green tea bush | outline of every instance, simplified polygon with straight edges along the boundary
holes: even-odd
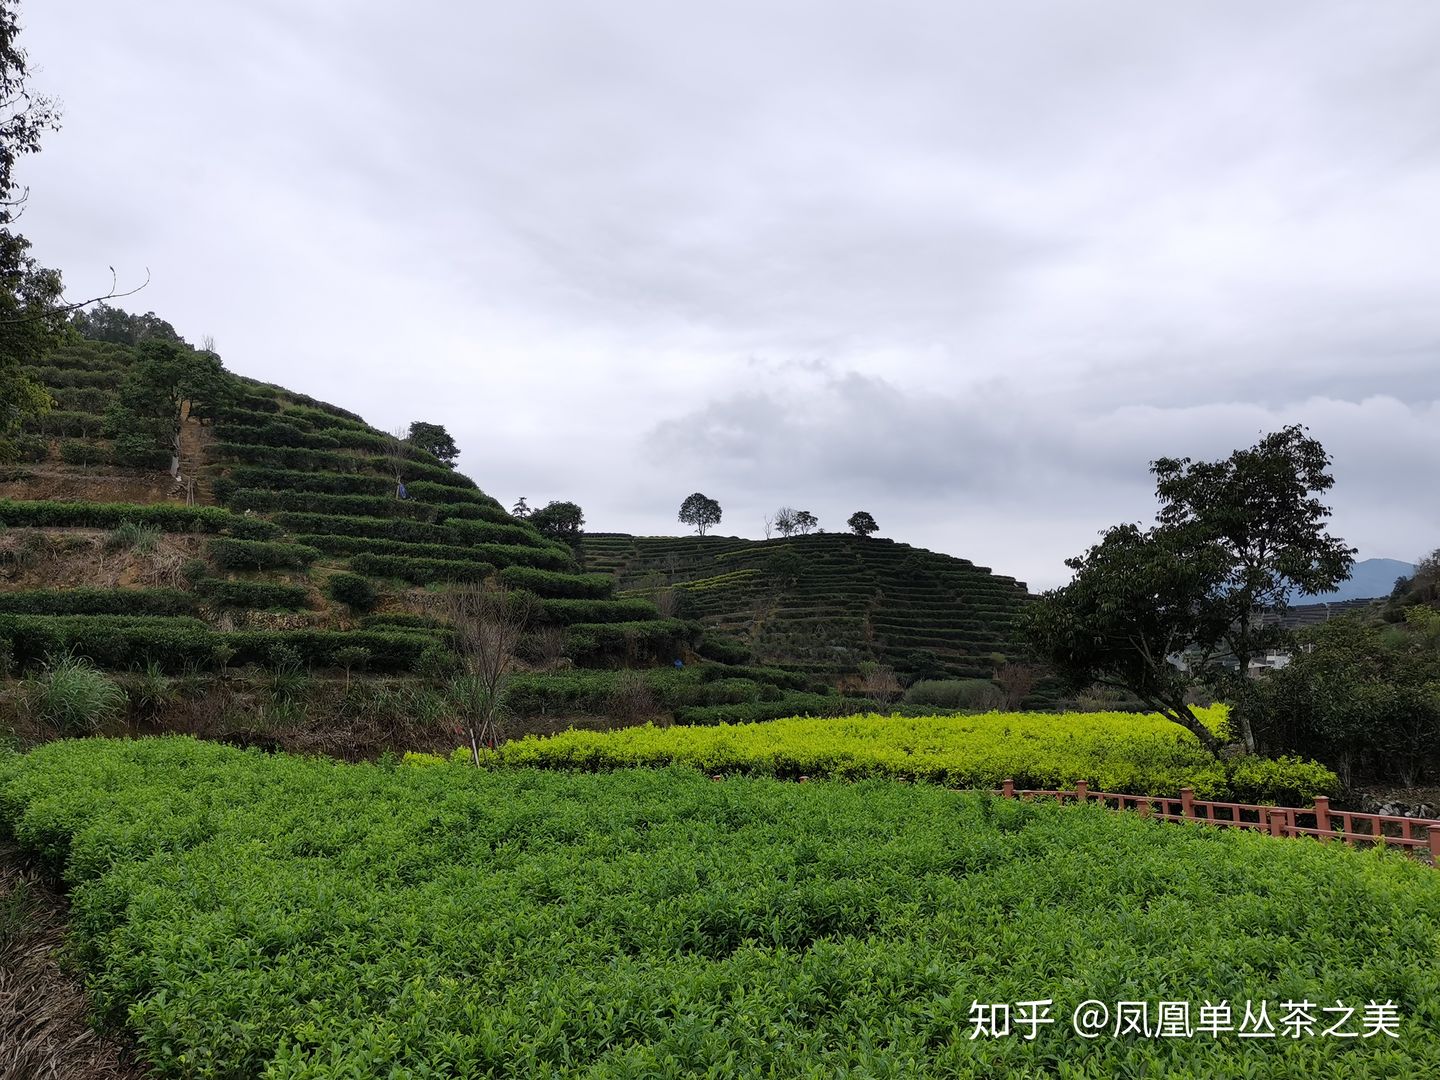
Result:
[[[995,799],[924,784],[713,780],[696,770],[628,770],[600,775],[472,768],[412,757],[404,765],[355,765],[172,739],[59,741],[0,761],[0,830],[73,888],[70,947],[98,1023],[123,1033],[156,1078],[599,1077],[1212,1078],[1374,1080],[1440,1073],[1440,978],[1435,965],[1440,874],[1400,856],[1194,825],[1166,824],[1104,809]],[[1280,1001],[1394,1003],[1396,1036],[1290,1038],[1077,1036],[1069,1018],[1086,1001],[1155,1001],[1224,1002],[1267,1002],[1276,1029]],[[972,1040],[972,1003],[1006,1003],[1050,999],[1056,1023]]]
[[[11,526],[115,529],[125,522],[153,526],[165,532],[178,533],[194,532],[223,534],[250,539],[267,539],[280,535],[282,530],[270,522],[238,515],[222,508],[160,504],[110,504],[79,502],[36,501],[28,502],[0,498],[0,523]]]
[[[379,600],[379,594],[375,587],[366,577],[348,573],[337,573],[330,576],[325,585],[327,595],[336,602],[344,605],[358,613],[369,612]]]
[[[208,542],[207,553],[216,566],[223,570],[305,569],[322,554],[314,548],[287,542],[257,541],[226,538],[218,538]]]
[[[489,563],[451,560],[410,558],[395,556],[360,554],[351,559],[348,564],[354,573],[371,577],[392,578],[418,585],[442,582],[482,581],[494,574],[496,568]]]
[[[194,596],[180,590],[166,588],[136,589],[63,588],[54,589],[0,592],[0,613],[47,615],[128,615],[185,616],[195,614],[196,604]]]
[[[646,600],[624,599],[547,599],[540,599],[536,606],[536,622],[541,625],[554,625],[565,626],[581,623],[627,623],[642,622],[659,618],[655,605]]]
[[[674,619],[657,619],[652,621],[573,624],[565,628],[565,652],[578,663],[600,663],[608,661],[669,662],[685,647],[692,647],[704,633],[698,623]]]
[[[258,582],[211,579],[202,582],[196,590],[215,608],[263,610],[270,609],[301,610],[309,606],[309,593],[303,586],[277,584]]]
[[[614,587],[614,579],[606,574],[570,574],[511,565],[500,572],[500,582],[508,588],[527,591],[543,598],[604,600],[611,597]]]

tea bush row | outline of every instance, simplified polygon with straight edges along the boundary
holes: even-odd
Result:
[[[31,668],[68,651],[109,669],[142,668],[153,662],[172,673],[189,667],[214,668],[229,664],[270,666],[292,659],[304,665],[335,667],[337,651],[349,648],[365,648],[371,653],[371,670],[392,672],[413,671],[423,652],[437,644],[434,635],[407,631],[401,628],[346,631],[295,629],[280,631],[217,631],[192,618],[94,615],[58,616],[0,614],[0,642],[8,642],[14,663]]]
[[[716,783],[694,770],[634,770],[592,775],[438,765],[349,765],[173,739],[59,741],[0,761],[0,831],[72,885],[70,956],[85,974],[96,1021],[126,1034],[156,1078],[335,1080],[364,1077],[908,1077],[1209,1078],[1367,1080],[1440,1075],[1440,874],[1397,855],[1144,819],[1095,807],[1061,807],[889,782],[791,784],[751,777]],[[1160,1001],[1223,1002],[1268,1001],[1274,1024],[1279,1001],[1394,1003],[1397,1038],[1078,1037],[1068,1021],[1083,1000]],[[971,1004],[1052,999],[1055,1024],[972,1040]]]
[[[313,547],[287,542],[217,538],[209,542],[207,549],[208,555],[218,568],[225,570],[252,570],[281,569],[304,570],[322,554]]]
[[[1191,733],[1156,715],[1121,713],[1048,714],[988,713],[974,716],[920,717],[861,715],[832,719],[799,718],[707,727],[633,728],[605,733],[573,731],[542,739],[531,737],[501,748],[505,763],[590,769],[680,763],[712,773],[741,772],[783,776],[894,777],[969,788],[993,788],[1009,777],[1021,788],[1070,789],[1083,779],[1096,791],[1177,796],[1181,787],[1193,787],[1197,798],[1297,804],[1338,790],[1337,777],[1321,765],[1296,759],[1239,758],[1221,761],[1206,752]],[[1204,712],[1206,722],[1217,728],[1225,722],[1223,707]]]
[[[0,592],[0,613],[44,615],[118,615],[193,616],[198,605],[193,594],[170,588],[125,589],[82,588]]]
[[[233,537],[258,540],[274,538],[283,533],[279,527],[267,521],[251,518],[217,507],[187,506],[164,504],[112,504],[81,502],[35,501],[30,502],[0,499],[0,522],[8,526],[114,529],[126,522],[154,526],[166,532],[179,533],[195,532],[225,534]]]

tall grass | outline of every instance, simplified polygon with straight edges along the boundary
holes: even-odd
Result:
[[[122,522],[105,537],[104,546],[107,551],[129,550],[141,554],[146,554],[154,550],[158,543],[161,531],[157,526],[127,520]]]
[[[66,654],[51,659],[38,676],[31,680],[28,691],[31,710],[37,718],[66,734],[93,732],[102,725],[123,715],[127,699],[122,689],[86,659]]]

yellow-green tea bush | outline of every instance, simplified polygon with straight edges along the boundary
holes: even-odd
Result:
[[[1185,730],[1159,716],[1127,713],[989,713],[970,716],[861,715],[836,718],[789,718],[758,723],[660,728],[645,726],[606,732],[574,730],[546,738],[530,737],[503,746],[500,757],[507,764],[582,769],[683,764],[712,773],[748,773],[779,776],[892,777],[970,788],[991,788],[1012,777],[1021,788],[1070,789],[1081,779],[1098,791],[1175,796],[1188,785],[1198,798],[1288,803],[1335,791],[1337,777],[1323,766],[1293,758],[1277,759],[1245,758],[1217,761]],[[1223,706],[1200,712],[1205,722],[1217,730],[1225,723]]]

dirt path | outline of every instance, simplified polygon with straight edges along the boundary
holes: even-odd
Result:
[[[55,956],[62,942],[67,907],[63,898],[22,865],[16,848],[0,843],[0,1080],[139,1080],[143,1075],[118,1044],[95,1033],[86,1020],[86,1003],[80,982],[60,969]]]

